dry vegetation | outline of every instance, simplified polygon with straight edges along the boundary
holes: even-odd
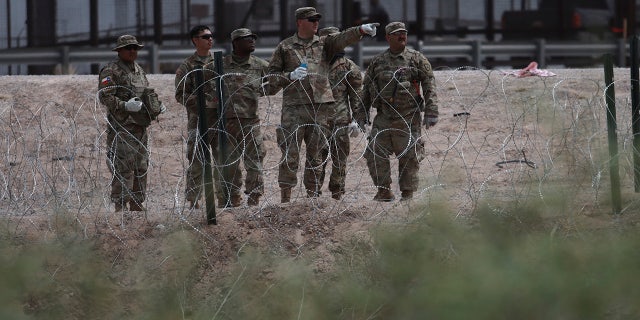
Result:
[[[275,141],[275,129],[279,122],[280,95],[261,100],[261,118],[268,151],[265,176],[266,192],[259,206],[217,210],[217,225],[206,225],[204,210],[189,210],[184,203],[185,136],[186,113],[173,97],[173,75],[149,75],[150,82],[170,110],[150,127],[151,161],[146,215],[114,213],[108,198],[110,173],[105,162],[104,110],[96,102],[97,76],[0,76],[1,167],[0,210],[3,216],[3,237],[21,246],[69,237],[92,244],[91,252],[107,258],[110,265],[107,271],[116,286],[135,291],[139,284],[162,279],[165,274],[189,273],[193,286],[211,296],[223,295],[224,290],[209,292],[215,280],[232,274],[248,247],[288,259],[305,258],[312,262],[313,270],[328,273],[354,241],[370,241],[372,226],[408,226],[438,210],[469,227],[476,225],[478,209],[506,217],[520,205],[535,203],[541,215],[534,221],[514,219],[514,230],[529,230],[527,224],[553,228],[553,232],[568,238],[600,230],[623,230],[637,228],[639,206],[634,193],[628,70],[616,69],[623,208],[622,215],[611,216],[603,73],[601,69],[553,70],[559,76],[547,78],[515,78],[496,71],[476,70],[441,70],[436,72],[441,116],[438,125],[424,135],[428,152],[421,168],[421,189],[415,200],[408,202],[378,203],[371,200],[375,192],[362,155],[367,141],[362,135],[352,140],[346,197],[341,201],[331,199],[325,181],[324,194],[318,199],[307,199],[299,185],[290,204],[280,204],[277,183],[277,164],[281,155]],[[124,304],[123,314],[135,314],[139,303]],[[266,279],[277,278],[278,270],[266,269],[260,274]],[[45,307],[33,301],[24,310],[41,310]],[[394,192],[399,193],[394,175]],[[131,272],[138,267],[148,272]]]

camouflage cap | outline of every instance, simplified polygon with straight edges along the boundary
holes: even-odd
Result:
[[[385,28],[386,35],[387,34],[391,34],[395,32],[402,31],[407,31],[407,30],[404,23],[400,22],[390,22]]]
[[[326,27],[319,30],[318,33],[319,36],[324,36],[332,34],[338,33],[341,31],[336,27]]]
[[[314,7],[302,7],[297,9],[296,8],[295,15],[296,19],[305,19],[315,17],[320,18],[323,16],[322,15],[318,13]]]
[[[139,46],[138,47],[139,49],[145,46],[143,46],[143,45],[138,42],[135,36],[129,35],[121,35],[117,40],[116,47],[113,48],[112,51],[116,51],[121,48],[131,45]]]
[[[231,32],[231,40],[233,41],[239,38],[250,36],[254,37],[254,39],[257,39],[257,35],[253,33],[252,32],[250,29],[246,28],[240,28]]]

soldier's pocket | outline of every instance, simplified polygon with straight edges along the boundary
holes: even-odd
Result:
[[[416,147],[416,154],[418,161],[419,162],[421,162],[423,159],[424,161],[426,151],[425,150],[424,141],[420,138],[418,138],[416,142],[415,149]]]
[[[284,128],[280,126],[279,125],[276,129],[276,134],[277,142],[281,150],[287,149],[286,148],[286,144]]]

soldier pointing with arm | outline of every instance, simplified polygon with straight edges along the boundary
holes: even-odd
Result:
[[[277,131],[277,138],[282,154],[279,170],[278,180],[281,191],[281,203],[290,202],[292,188],[297,184],[297,172],[299,164],[299,153],[302,142],[306,144],[306,158],[303,182],[309,197],[319,196],[321,187],[319,178],[322,173],[322,150],[328,144],[322,135],[321,127],[327,127],[328,105],[335,102],[328,77],[329,67],[329,59],[349,45],[356,43],[366,34],[372,36],[376,34],[377,23],[366,24],[348,29],[331,37],[316,35],[322,15],[312,7],[302,7],[295,11],[297,30],[296,34],[280,42],[270,60],[269,69],[270,78],[269,83],[277,88],[284,88],[281,124]]]

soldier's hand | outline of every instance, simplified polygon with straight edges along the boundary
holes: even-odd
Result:
[[[438,116],[432,116],[426,115],[423,120],[423,123],[426,129],[428,129],[436,125],[438,121]]]
[[[290,80],[295,81],[302,79],[307,76],[307,68],[305,67],[300,66],[295,69],[295,70],[291,72],[289,76]]]
[[[354,120],[348,125],[350,137],[354,138],[358,137],[358,136],[360,132],[364,133],[365,132],[363,128],[359,126],[359,124]]]
[[[132,98],[126,102],[125,103],[125,107],[126,111],[133,112],[137,112],[141,110],[143,103],[140,98],[136,97]]]
[[[372,37],[374,37],[376,35],[377,27],[381,24],[377,23],[370,23],[366,24],[362,24],[360,27],[360,29],[362,33],[370,35]]]

